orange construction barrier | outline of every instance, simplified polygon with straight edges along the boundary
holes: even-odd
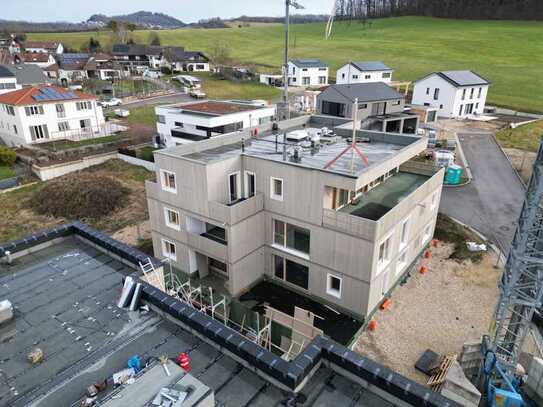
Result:
[[[437,239],[433,239],[431,243],[433,247],[437,248],[439,244],[439,240]]]
[[[368,326],[369,330],[371,331],[375,331],[377,326],[377,325],[376,321],[372,319],[369,323]]]
[[[419,273],[421,274],[425,274],[427,272],[427,268],[423,265],[419,268]]]
[[[392,302],[390,298],[386,298],[382,303],[380,306],[380,309],[383,310],[387,310],[390,306]]]
[[[431,252],[430,250],[426,250],[424,254],[424,258],[431,258]]]
[[[187,372],[191,371],[190,370],[190,361],[187,353],[183,352],[178,355],[177,360],[178,364]]]

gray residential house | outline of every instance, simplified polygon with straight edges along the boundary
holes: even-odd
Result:
[[[274,131],[271,123],[260,126],[259,137],[251,137],[248,130],[224,135],[155,152],[156,182],[147,181],[146,189],[155,255],[170,262],[172,266],[194,277],[205,278],[211,275],[222,281],[227,292],[234,297],[241,294],[263,279],[268,279],[285,288],[354,316],[363,317],[369,316],[407,271],[433,237],[444,172],[411,160],[426,149],[426,138],[389,134],[360,130],[357,135],[367,141],[357,143],[357,154],[343,153],[350,143],[351,130],[336,127],[337,137],[300,140],[301,130],[312,134],[330,123],[330,119],[305,116],[280,123],[279,133]]]
[[[381,81],[372,83],[336,84],[329,87],[317,96],[317,113],[324,115],[353,119],[353,108],[356,100],[358,104],[356,117],[363,129],[392,133],[407,134],[415,134],[418,127],[418,118],[416,114],[404,112],[405,108],[405,96]]]

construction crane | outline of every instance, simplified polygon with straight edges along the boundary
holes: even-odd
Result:
[[[285,36],[284,57],[283,68],[283,98],[284,118],[289,120],[290,116],[289,102],[288,95],[288,66],[289,44],[289,36],[290,14],[290,8],[291,6],[296,9],[301,9],[305,8],[294,0],[285,0],[285,20],[284,24]]]
[[[484,372],[489,405],[494,405],[498,397],[505,398],[517,402],[519,397],[514,380],[521,350],[535,312],[541,305],[543,296],[543,136],[533,167],[533,172],[529,182],[521,213],[500,284],[500,296],[496,307],[493,326],[489,336],[484,339],[482,349],[485,357]]]

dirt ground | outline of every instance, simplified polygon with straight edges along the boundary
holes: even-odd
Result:
[[[533,164],[537,153],[517,149],[509,148],[505,148],[504,150],[511,161],[515,169],[520,175],[526,184],[527,183],[532,173]]]
[[[469,261],[461,263],[448,259],[454,248],[449,244],[443,244],[436,248],[432,248],[432,258],[423,260],[429,271],[423,275],[415,271],[405,285],[398,287],[392,294],[392,303],[389,309],[384,311],[379,310],[374,317],[377,323],[377,328],[374,332],[366,331],[359,337],[354,349],[358,352],[369,357],[416,381],[426,385],[428,377],[414,369],[414,364],[427,348],[441,355],[460,354],[464,342],[480,338],[482,334],[487,333],[498,296],[498,282],[503,270],[493,267],[496,263],[496,256],[492,251],[485,254],[480,264],[473,264]]]
[[[116,232],[112,236],[112,238],[120,241],[129,245],[136,246],[138,245],[138,239],[147,239],[151,238],[150,222],[148,220],[141,223],[135,225],[131,225],[124,228]]]

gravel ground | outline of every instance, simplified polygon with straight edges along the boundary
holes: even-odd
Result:
[[[439,248],[432,248],[432,259],[423,259],[429,271],[424,275],[414,272],[405,285],[399,287],[392,293],[392,304],[388,310],[384,311],[379,310],[374,317],[377,323],[377,328],[375,332],[366,331],[359,338],[355,350],[422,384],[426,384],[428,377],[414,369],[415,360],[428,348],[439,354],[460,354],[463,342],[480,338],[482,334],[487,332],[494,310],[498,295],[497,284],[503,269],[495,269],[496,258],[494,252],[486,253],[480,265],[469,262],[459,263],[447,258],[452,252],[452,245],[441,243]]]

